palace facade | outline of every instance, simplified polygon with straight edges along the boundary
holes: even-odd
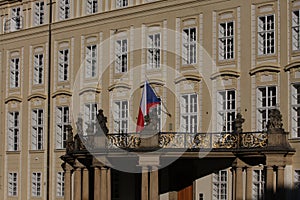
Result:
[[[0,0],[0,65],[1,69],[0,96],[0,139],[3,143],[0,147],[0,199],[45,199],[146,200],[211,200],[248,199],[300,199],[300,0],[97,0]],[[158,121],[153,127],[150,137],[144,139],[142,133],[136,133],[136,123],[145,79],[149,83],[163,103],[151,110],[156,116]],[[102,131],[105,123],[109,131]],[[99,113],[102,108],[106,118]]]

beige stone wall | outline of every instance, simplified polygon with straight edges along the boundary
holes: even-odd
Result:
[[[47,140],[48,128],[50,135],[50,174],[49,187],[50,199],[56,199],[56,176],[61,164],[60,156],[64,154],[64,150],[56,150],[55,121],[55,107],[61,105],[72,105],[72,88],[80,66],[84,61],[85,46],[105,41],[112,36],[119,38],[127,38],[129,42],[128,68],[130,72],[122,76],[114,72],[114,63],[109,60],[114,58],[114,40],[108,41],[109,48],[99,47],[97,75],[103,77],[98,84],[93,84],[99,80],[85,80],[86,88],[79,96],[88,102],[96,102],[108,117],[109,129],[113,130],[113,113],[112,108],[114,100],[130,99],[129,111],[130,117],[129,133],[135,131],[135,122],[141,95],[139,90],[133,89],[141,87],[145,73],[162,98],[172,116],[163,115],[164,121],[163,131],[180,131],[179,102],[176,96],[196,91],[199,100],[198,111],[198,131],[217,131],[216,118],[216,92],[225,89],[237,89],[237,105],[246,120],[244,124],[244,131],[255,131],[257,126],[256,91],[258,86],[276,85],[279,93],[278,98],[279,106],[283,116],[285,131],[291,131],[291,115],[290,106],[291,84],[300,81],[299,68],[300,54],[291,50],[291,11],[300,8],[299,1],[274,0],[266,2],[262,0],[210,1],[155,1],[145,4],[143,0],[129,0],[130,8],[116,9],[115,1],[103,0],[99,4],[99,14],[85,15],[84,1],[74,0],[71,4],[71,20],[58,21],[58,0],[53,2],[52,43],[48,44],[48,24],[33,27],[33,1],[12,2],[0,1],[0,64],[1,88],[0,99],[2,103],[0,108],[1,116],[0,124],[2,128],[0,138],[3,142],[0,148],[0,199],[7,199],[7,174],[12,171],[18,172],[18,199],[31,199],[31,181],[30,174],[34,171],[42,171],[42,197],[46,196]],[[146,34],[159,28],[166,28],[181,32],[186,27],[197,27],[197,41],[205,50],[198,46],[196,69],[182,64],[182,59],[171,51],[181,54],[181,38],[168,37],[163,31],[159,31],[162,37],[161,46],[170,48],[170,52],[161,52],[161,63],[177,70],[182,75],[177,75],[163,67],[159,70],[149,71],[139,68],[132,72],[133,68],[147,63],[146,50],[129,51],[142,44],[146,44]],[[266,14],[275,14],[275,53],[271,56],[260,56],[257,52],[257,17]],[[219,23],[227,20],[235,20],[235,46],[234,59],[227,61],[219,61],[218,39]],[[44,148],[40,151],[31,151],[31,112],[32,108],[44,108]],[[20,140],[22,144],[18,152],[7,152],[7,112],[16,110],[20,111]],[[19,31],[4,33],[3,22],[11,16],[10,8],[22,5],[23,29]],[[70,48],[70,62],[69,81],[58,83],[58,49]],[[44,83],[38,87],[32,84],[33,70],[33,56],[35,52],[44,52]],[[16,89],[9,89],[9,59],[15,56],[20,57],[20,87]],[[48,54],[51,53],[51,92],[48,96]],[[297,152],[293,160],[293,169],[300,169],[300,163]],[[45,22],[48,22],[50,0],[46,0]],[[210,68],[210,73],[206,84],[201,74]],[[49,97],[51,109],[50,118],[46,117]],[[202,60],[208,55],[213,59],[214,63]],[[141,37],[134,34],[133,29],[140,29]],[[292,145],[298,150],[300,148],[296,139]],[[201,188],[207,178],[199,181]],[[51,127],[46,127],[49,119]],[[207,85],[211,86],[212,90],[208,89]],[[48,51],[49,44],[52,52]],[[207,98],[210,91],[212,96]],[[186,76],[190,80],[183,80]]]

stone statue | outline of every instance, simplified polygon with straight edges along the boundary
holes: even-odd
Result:
[[[78,119],[76,123],[77,130],[77,134],[82,135],[83,135],[83,119],[80,117],[78,117]]]
[[[243,132],[242,125],[243,124],[245,120],[242,116],[242,114],[238,112],[234,121],[234,127],[235,133],[241,133]]]
[[[102,109],[99,109],[97,115],[97,120],[99,124],[101,130],[100,131],[101,134],[103,132],[101,132],[102,130],[105,135],[108,134],[109,131],[106,124],[107,122],[107,117],[104,116],[103,111]],[[99,134],[99,131],[97,131],[98,132]]]
[[[282,123],[282,116],[279,110],[277,109],[272,109],[269,114],[269,119],[267,123],[267,128],[268,130],[273,129],[282,129],[283,124]]]
[[[67,133],[66,148],[67,153],[72,151],[74,150],[74,146],[73,135],[72,127],[71,125],[67,125],[66,128]]]

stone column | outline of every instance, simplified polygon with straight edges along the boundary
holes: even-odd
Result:
[[[284,183],[284,168],[283,166],[279,166],[277,170],[277,183],[276,192],[278,195],[280,200],[281,198],[282,200],[285,199]]]
[[[232,167],[230,171],[232,172],[232,199],[234,200],[235,199],[235,195],[236,191],[235,193],[236,189],[236,172],[234,167]]]
[[[82,200],[89,200],[89,172],[87,168],[85,168],[83,169],[83,173],[82,188],[83,188],[82,191]]]
[[[235,195],[235,199],[238,200],[242,200],[243,198],[243,169],[241,167],[237,167],[236,170],[236,180]]]
[[[158,168],[156,166],[152,166],[152,171],[150,173],[150,198],[148,199],[153,200],[159,200],[159,194],[158,187],[159,183],[158,176]]]
[[[66,163],[65,170],[65,180],[64,195],[64,200],[71,200],[71,193],[72,195],[71,186],[71,167],[70,165]]]
[[[99,199],[103,200],[107,200],[107,169],[105,167],[101,167],[101,182],[100,186],[101,198]]]
[[[81,177],[81,169],[82,168],[78,167],[75,169],[74,176],[74,200],[81,200],[81,186],[82,182]]]
[[[107,168],[106,173],[107,171],[106,175],[107,173],[107,187],[106,185],[107,189],[107,200],[111,200],[111,169],[109,168]]]
[[[252,183],[253,185],[252,181],[252,177],[253,175],[252,171],[252,167],[247,167],[246,172],[246,200],[252,200],[252,186],[253,188]]]
[[[272,166],[267,166],[266,169],[266,193],[267,199],[271,199],[273,198],[274,188],[274,171]]]
[[[100,190],[101,186],[101,172],[99,168],[100,167],[94,167],[94,200],[101,200],[101,188]]]
[[[142,166],[142,187],[141,196],[141,200],[148,200],[149,191],[148,190],[149,187],[148,182],[148,167],[144,166],[143,168]]]

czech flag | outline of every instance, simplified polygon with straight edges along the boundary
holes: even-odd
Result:
[[[159,104],[160,104],[161,100],[157,97],[155,93],[147,81],[146,81],[143,89],[142,98],[140,104],[138,117],[137,122],[136,132],[140,132],[144,129],[144,125],[145,121],[144,117],[149,114],[149,112],[150,108],[154,107]]]

